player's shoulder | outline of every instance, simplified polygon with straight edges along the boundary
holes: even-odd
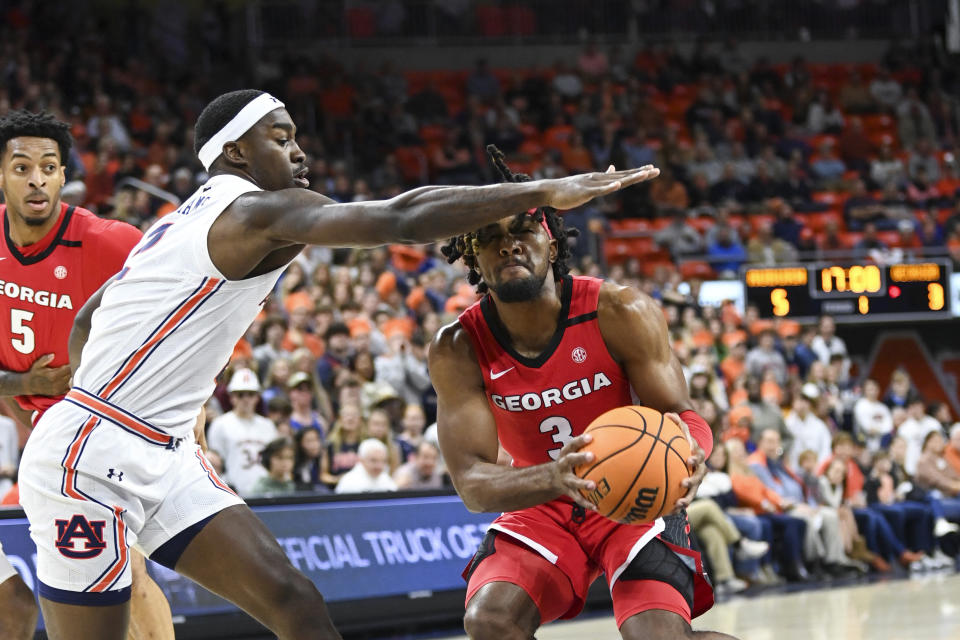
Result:
[[[598,317],[611,316],[616,317],[634,315],[644,316],[660,312],[658,303],[647,294],[633,287],[605,281],[601,286],[598,301]]]
[[[467,356],[474,359],[472,346],[466,328],[457,320],[440,328],[432,339],[428,349],[428,353],[431,359]]]

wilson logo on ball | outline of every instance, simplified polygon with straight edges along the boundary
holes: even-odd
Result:
[[[624,523],[631,523],[639,521],[646,521],[650,509],[656,502],[659,492],[659,488],[641,488],[634,501],[634,504],[623,519]]]

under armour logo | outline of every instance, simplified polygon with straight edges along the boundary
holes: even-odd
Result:
[[[116,472],[114,468],[110,468],[107,477],[108,479],[112,479],[115,475],[118,481],[122,481],[123,475],[123,471]]]
[[[104,520],[90,521],[81,515],[73,515],[70,520],[55,520],[58,533],[55,545],[60,553],[66,557],[78,559],[89,559],[100,555],[106,546],[103,538]],[[74,539],[79,539],[84,542],[78,547],[74,545]]]

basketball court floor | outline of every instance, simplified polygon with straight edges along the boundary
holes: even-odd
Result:
[[[694,629],[706,629],[725,632],[744,640],[960,640],[960,574],[934,574],[904,579],[753,597],[737,597],[717,605],[707,613],[694,621]],[[547,625],[537,633],[537,640],[620,640],[612,616],[591,616],[584,619]],[[465,640],[465,635],[443,637],[436,640]]]

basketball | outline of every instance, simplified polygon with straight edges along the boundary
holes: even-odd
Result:
[[[594,460],[573,469],[577,476],[594,482],[596,486],[592,492],[581,491],[582,495],[597,507],[599,513],[610,519],[626,524],[646,524],[672,509],[677,500],[687,492],[680,482],[691,474],[686,462],[691,454],[689,442],[679,426],[654,409],[641,406],[625,406],[608,411],[596,418],[585,430],[594,439],[579,451],[594,453]]]

